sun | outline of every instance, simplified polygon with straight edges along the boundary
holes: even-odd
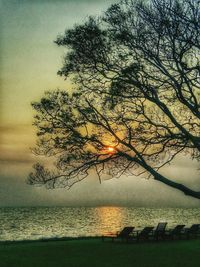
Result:
[[[114,154],[116,151],[114,147],[109,146],[105,146],[102,150],[103,154],[107,155],[110,154]]]
[[[114,152],[114,148],[112,147],[108,147],[108,151],[110,152]]]

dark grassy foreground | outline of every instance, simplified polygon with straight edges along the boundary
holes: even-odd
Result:
[[[0,244],[0,266],[3,267],[80,267],[130,267],[172,267],[176,266],[181,267],[200,267],[200,240],[191,240],[167,242],[161,242],[145,244],[127,244],[119,243],[103,242],[99,239],[83,239],[81,240],[55,241],[43,242]]]

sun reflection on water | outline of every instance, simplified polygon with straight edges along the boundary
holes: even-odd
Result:
[[[101,230],[102,234],[105,234],[107,232],[113,232],[117,231],[123,227],[124,215],[123,208],[119,207],[99,207],[96,209],[99,221],[99,223],[101,226]]]

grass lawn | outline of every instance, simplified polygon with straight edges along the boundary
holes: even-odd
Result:
[[[101,239],[90,239],[82,239],[67,241],[58,241],[40,242],[24,243],[0,244],[0,266],[3,267],[80,267],[161,267],[172,267],[176,266],[181,267],[200,267],[200,240],[171,241],[141,244],[127,244],[119,242],[115,243],[109,242],[102,242]]]

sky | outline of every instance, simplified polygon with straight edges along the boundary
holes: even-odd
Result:
[[[0,26],[0,84],[1,88],[0,97],[0,196],[0,206],[41,206],[56,205],[71,206],[120,205],[139,206],[200,207],[200,201],[186,196],[179,192],[157,182],[139,177],[125,177],[105,181],[100,185],[95,175],[76,185],[69,190],[63,189],[53,190],[27,185],[26,178],[31,170],[33,164],[36,160],[31,150],[36,140],[35,135],[35,130],[33,126],[33,113],[30,102],[39,100],[46,90],[53,90],[57,88],[68,89],[72,85],[56,74],[61,66],[65,49],[58,46],[53,42],[57,36],[74,25],[85,21],[88,15],[99,15],[116,0],[0,0]],[[187,156],[180,156],[173,164],[161,171],[170,178],[182,181],[196,190],[200,190],[200,184],[198,178],[198,163],[190,160]]]

